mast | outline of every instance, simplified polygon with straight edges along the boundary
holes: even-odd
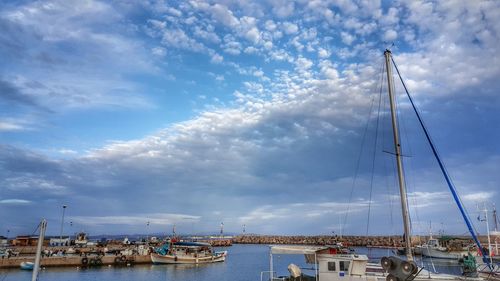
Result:
[[[498,222],[496,209],[494,204],[493,206],[493,217],[495,229],[495,231],[498,231]]]
[[[488,253],[489,259],[491,264],[492,262],[492,249],[491,244],[490,231],[488,217],[488,210],[486,207],[486,205],[484,205],[485,220],[486,222],[487,231],[488,247]]]
[[[448,186],[464,220],[473,239],[481,253],[483,257],[483,261],[487,264],[489,269],[491,270],[492,266],[487,258],[486,259],[487,255],[482,246],[477,236],[470,220],[463,205],[462,204],[455,187],[451,180],[445,167],[444,163],[439,156],[437,149],[432,140],[429,133],[419,112],[408,90],[394,61],[390,55],[390,50],[389,55],[394,65],[403,86],[410,102],[428,142],[437,162],[438,162],[440,168]]]
[[[38,274],[40,266],[41,255],[42,247],[45,235],[45,233],[47,225],[47,220],[43,219],[40,224],[40,230],[36,253],[35,262],[33,269],[32,277],[32,281],[36,281],[37,279]]]
[[[404,177],[403,168],[401,149],[396,113],[396,107],[394,93],[394,87],[392,71],[391,56],[391,50],[386,49],[384,53],[385,59],[388,86],[389,100],[390,100],[391,116],[393,131],[394,143],[397,166],[399,186],[403,220],[405,240],[405,245],[407,260],[412,261],[413,259],[411,251],[411,243],[410,224],[408,208],[407,196]]]

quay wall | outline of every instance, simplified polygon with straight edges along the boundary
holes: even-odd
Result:
[[[57,267],[70,266],[79,267],[86,266],[82,262],[83,257],[79,256],[63,256],[59,257],[57,256],[55,257],[45,257],[41,259],[41,267]],[[34,262],[36,258],[32,257],[12,257],[0,259],[0,268],[19,268],[22,262]],[[119,263],[118,265],[126,265],[126,263],[137,264],[147,264],[152,262],[150,256],[151,255],[131,255],[129,256],[125,256],[125,259],[129,262]],[[117,265],[115,261],[116,256],[105,256],[101,258],[102,265]],[[89,256],[88,259],[92,259],[92,256]]]

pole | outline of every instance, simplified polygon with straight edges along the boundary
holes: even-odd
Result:
[[[63,205],[62,207],[63,207],[62,215],[61,224],[60,237],[60,241],[59,239],[60,246],[62,246],[62,242],[63,226],[64,222],[65,210],[67,207],[67,205]]]
[[[392,71],[391,56],[391,51],[387,49],[384,53],[387,75],[389,99],[390,99],[391,117],[392,122],[394,143],[397,165],[399,186],[403,220],[405,240],[406,255],[408,261],[412,261],[413,259],[411,251],[411,242],[410,223],[409,216],[406,190],[403,169],[402,157],[397,120],[396,104],[395,103],[393,79]]]
[[[45,231],[46,229],[47,223],[45,219],[43,219],[40,224],[40,230],[36,253],[35,262],[32,275],[32,281],[36,281],[37,280],[38,272],[40,267],[41,255],[42,248],[45,235]]]
[[[270,245],[270,276],[271,276],[270,280],[273,280],[274,275],[273,266],[273,261],[272,248]]]
[[[147,231],[146,244],[148,247],[149,243],[149,227],[150,223],[148,220],[147,225],[146,233]]]
[[[491,243],[490,232],[488,218],[488,211],[486,207],[486,205],[484,210],[485,214],[485,217],[487,230],[488,246],[488,254],[490,261],[490,265],[492,262],[492,250]]]

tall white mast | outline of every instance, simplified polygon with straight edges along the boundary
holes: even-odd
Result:
[[[41,257],[41,253],[47,225],[47,220],[43,219],[40,224],[40,230],[36,253],[35,262],[33,269],[32,277],[32,281],[36,281],[37,279],[38,274],[40,266]]]
[[[485,219],[487,230],[488,248],[488,254],[490,261],[491,264],[492,262],[492,249],[491,244],[490,231],[489,226],[488,213],[488,209],[486,208],[486,204],[484,204],[484,210],[483,210],[485,214]]]
[[[404,177],[402,160],[401,147],[398,128],[396,106],[394,94],[394,87],[392,71],[391,54],[391,50],[387,50],[384,52],[388,85],[389,101],[390,99],[391,116],[393,131],[394,142],[396,159],[397,163],[399,185],[403,219],[405,239],[406,256],[408,261],[412,261],[413,259],[411,251],[411,243],[410,222],[409,217],[407,197]]]

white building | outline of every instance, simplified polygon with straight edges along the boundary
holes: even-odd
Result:
[[[62,239],[58,238],[50,238],[49,242],[49,246],[69,246],[70,244],[70,238],[68,237],[63,237]]]

